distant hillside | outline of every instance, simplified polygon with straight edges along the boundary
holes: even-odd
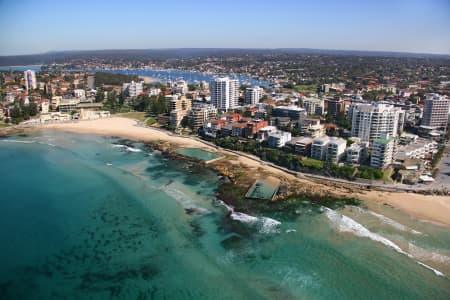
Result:
[[[37,64],[61,63],[76,59],[98,58],[107,59],[138,60],[150,60],[201,57],[204,56],[237,56],[247,54],[275,54],[279,53],[292,54],[339,55],[373,56],[392,57],[434,58],[439,58],[450,59],[450,55],[421,54],[413,53],[389,52],[367,51],[339,50],[328,50],[301,48],[260,49],[220,48],[181,48],[177,49],[147,49],[113,50],[66,51],[29,55],[5,56],[0,56],[0,66],[24,65]]]

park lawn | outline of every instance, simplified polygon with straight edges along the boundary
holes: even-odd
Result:
[[[147,126],[151,126],[155,124],[157,121],[154,117],[149,117],[148,119],[147,117],[146,124]]]
[[[118,116],[133,119],[135,119],[143,122],[147,119],[146,112],[128,112],[126,113],[120,113],[116,115]]]
[[[295,85],[294,88],[296,91],[301,92],[301,91],[306,92],[316,92],[317,87],[314,85]]]

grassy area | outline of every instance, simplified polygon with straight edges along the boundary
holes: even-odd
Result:
[[[148,119],[147,117],[146,124],[147,126],[151,126],[155,124],[157,121],[154,117],[149,117]]]
[[[129,112],[125,113],[120,113],[116,115],[118,116],[132,119],[136,119],[143,122],[147,119],[146,113],[144,112]]]
[[[295,85],[294,88],[296,91],[301,92],[308,92],[313,93],[317,91],[317,87],[314,85]]]
[[[384,170],[383,174],[383,178],[382,178],[384,182],[392,183],[393,182],[391,178],[391,177],[393,173],[393,169],[391,168],[387,168],[389,169]]]

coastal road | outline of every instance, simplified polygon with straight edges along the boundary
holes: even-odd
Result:
[[[445,190],[450,191],[450,147],[449,143],[446,143],[444,152],[441,160],[438,167],[439,169],[439,173],[436,177],[434,182],[429,186],[434,189]]]
[[[441,186],[435,186],[420,184],[412,185],[408,185],[396,183],[386,183],[375,181],[360,179],[353,181],[313,174],[304,173],[291,170],[260,159],[260,158],[250,154],[219,147],[213,143],[201,139],[201,138],[194,136],[185,136],[173,133],[164,129],[151,127],[152,129],[160,131],[172,136],[176,136],[188,139],[194,139],[204,144],[212,147],[224,152],[245,157],[260,163],[277,169],[300,178],[307,178],[311,180],[316,180],[322,183],[332,182],[356,186],[363,188],[372,188],[377,190],[397,192],[427,192],[433,190],[442,190]],[[450,159],[450,155],[444,154],[445,161],[449,163],[443,167],[449,168],[442,172],[449,174],[448,178],[443,178],[442,182],[445,182],[445,186],[448,186],[450,191]],[[144,124],[138,121],[137,126],[144,127],[148,127]],[[440,164],[445,164],[443,158]]]

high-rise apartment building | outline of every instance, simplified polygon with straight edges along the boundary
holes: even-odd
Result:
[[[88,75],[87,80],[87,89],[90,90],[95,89],[95,75]]]
[[[36,89],[37,87],[36,75],[34,71],[30,70],[25,70],[24,73],[25,85],[27,90],[32,89]]]
[[[399,129],[399,123],[404,124],[400,121],[400,117],[403,116],[401,109],[390,105],[378,103],[374,103],[372,104],[358,104],[352,107],[352,114],[351,112],[352,120],[352,136],[360,138],[363,142],[371,142],[374,140],[386,135],[393,138],[397,136]]]
[[[433,93],[428,93],[424,102],[424,106],[422,122],[422,126],[434,127],[438,129],[446,129],[448,124],[449,107],[450,99],[441,95]]]
[[[247,88],[245,92],[245,103],[253,105],[258,104],[263,95],[263,90],[261,87],[257,86],[254,87],[248,88]]]
[[[340,113],[345,112],[345,101],[342,99],[338,98],[334,98],[332,99],[328,99],[327,102],[327,113],[328,117],[335,119],[338,115]]]
[[[310,97],[308,98],[304,98],[303,101],[303,107],[309,116],[310,115],[322,115],[324,112],[324,100],[319,98]]]
[[[217,78],[211,81],[210,88],[211,104],[221,111],[226,111],[230,109],[234,108],[238,106],[239,94],[239,81],[236,79],[231,79],[227,77],[223,77],[221,78]]]
[[[395,140],[392,138],[388,138],[384,137],[374,140],[372,144],[371,153],[371,158],[370,165],[371,167],[384,169],[393,163],[395,154]]]

